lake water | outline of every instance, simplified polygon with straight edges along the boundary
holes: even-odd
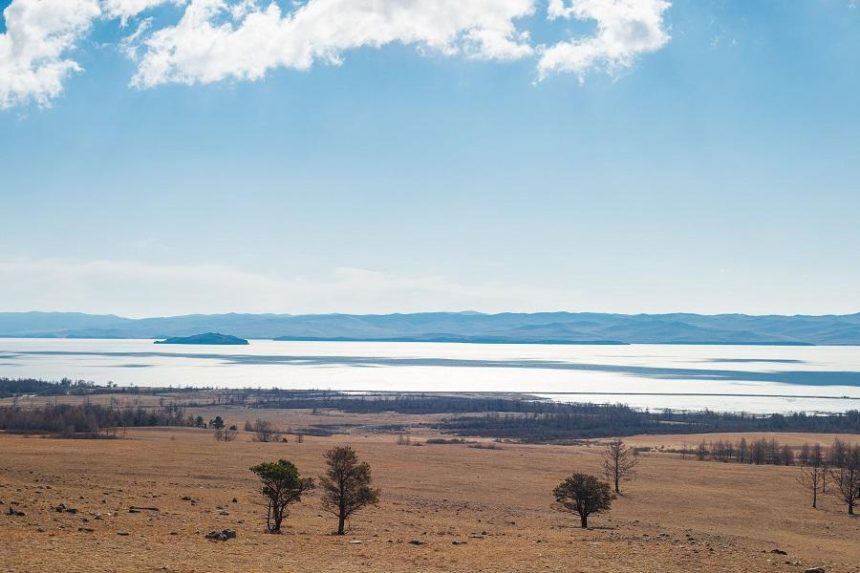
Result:
[[[558,400],[625,403],[635,407],[726,410],[754,412],[832,412],[860,408],[860,347],[797,347],[647,345],[620,346],[325,342],[252,341],[249,346],[190,346],[156,345],[150,340],[0,339],[0,377],[31,377],[54,380],[64,377],[125,385],[154,386],[275,387],[298,389],[425,391],[526,392]]]

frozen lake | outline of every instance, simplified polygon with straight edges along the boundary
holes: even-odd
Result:
[[[299,389],[427,391],[524,392],[566,401],[621,402],[635,407],[730,410],[753,412],[832,412],[860,408],[860,347],[702,346],[668,345],[594,346],[582,345],[505,345],[481,344],[252,341],[249,346],[208,346],[156,345],[144,340],[0,339],[0,377],[30,377],[54,380],[66,378],[147,386],[277,387]]]

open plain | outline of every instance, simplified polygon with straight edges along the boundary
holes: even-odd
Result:
[[[833,573],[860,571],[860,520],[847,515],[843,505],[829,495],[815,511],[796,482],[797,468],[700,462],[657,451],[642,453],[637,473],[609,514],[592,517],[589,531],[578,528],[578,518],[555,510],[551,489],[572,471],[600,472],[599,441],[572,446],[512,444],[476,440],[490,450],[470,444],[425,444],[432,433],[416,424],[408,445],[397,445],[397,434],[380,432],[377,425],[421,421],[420,417],[273,410],[263,412],[282,427],[302,427],[312,423],[351,428],[349,433],[326,437],[305,436],[302,444],[291,434],[286,442],[255,443],[250,432],[241,432],[234,442],[216,442],[210,429],[175,428],[130,430],[119,440],[76,440],[0,435],[0,571],[8,573],[54,571],[83,572],[382,571],[547,571],[647,572],[652,571],[802,571],[818,565]],[[293,507],[282,536],[264,533],[265,510],[250,465],[284,458],[294,462],[305,477],[321,474],[325,449],[348,442],[372,465],[375,481],[383,491],[380,505],[356,514],[345,537],[332,535],[336,519],[321,510],[315,491]],[[673,448],[683,443],[695,444],[702,436],[636,436],[627,441],[633,445]],[[216,409],[228,423],[240,424],[259,413],[242,409]],[[776,435],[783,443],[832,442],[832,435]],[[206,532],[235,528],[238,538],[220,542],[206,540]],[[8,515],[10,506],[23,515]]]

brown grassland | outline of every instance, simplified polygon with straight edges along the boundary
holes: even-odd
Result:
[[[121,440],[76,440],[0,435],[0,572],[249,572],[554,571],[575,572],[800,571],[822,565],[829,572],[860,572],[860,518],[848,517],[842,504],[829,495],[815,511],[796,482],[797,468],[699,462],[657,452],[642,454],[637,473],[609,514],[591,517],[589,530],[579,529],[577,517],[554,510],[551,489],[573,471],[599,473],[600,449],[597,443],[574,446],[499,444],[497,449],[479,449],[463,445],[413,445],[433,435],[426,429],[411,434],[413,446],[397,445],[395,433],[373,433],[376,425],[417,421],[407,416],[312,415],[296,411],[265,411],[281,427],[326,423],[336,426],[353,425],[349,434],[330,437],[306,437],[303,443],[258,443],[245,431],[233,442],[216,442],[210,430],[179,428],[130,430]],[[383,491],[380,505],[356,514],[345,537],[331,535],[337,520],[321,511],[318,492],[292,507],[283,535],[264,534],[265,511],[250,465],[284,458],[296,463],[303,475],[315,477],[323,471],[322,452],[336,444],[350,444],[372,465],[375,481]],[[635,446],[697,444],[702,436],[637,436],[626,441]],[[260,412],[212,408],[189,413],[222,414],[228,423],[241,424]],[[783,434],[777,438],[790,444],[832,441],[833,435]],[[238,538],[224,542],[207,541],[207,531],[234,528]],[[58,512],[53,508],[62,503],[78,512]],[[10,504],[26,515],[6,515]],[[131,507],[158,508],[130,512]]]

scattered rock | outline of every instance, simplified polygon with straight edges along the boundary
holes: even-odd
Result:
[[[466,541],[454,540],[453,542],[452,540],[452,545],[458,546],[462,545],[466,545],[467,543]]]
[[[220,531],[216,530],[211,531],[207,533],[205,537],[210,540],[215,541],[226,541],[230,539],[235,539],[237,535],[235,530],[231,529],[225,529]]]
[[[770,551],[771,554],[783,555],[787,555],[787,552],[778,548],[775,548]]]
[[[825,568],[823,567],[814,567],[806,569],[804,573],[826,573]]]
[[[116,532],[116,534],[119,536],[128,536],[130,535],[128,531],[121,530]]]
[[[414,539],[409,541],[409,544],[419,546],[427,544],[425,543],[427,542],[420,540]]]

